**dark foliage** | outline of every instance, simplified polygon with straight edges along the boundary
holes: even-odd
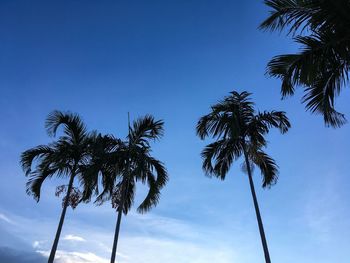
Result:
[[[304,88],[305,94],[302,102],[306,104],[306,109],[314,113],[322,114],[326,125],[334,127],[341,127],[346,121],[345,116],[335,109],[335,99],[340,93],[342,89],[349,85],[350,53],[350,0],[266,0],[265,4],[271,8],[270,15],[259,27],[264,30],[279,31],[286,29],[288,34],[293,36],[296,43],[300,45],[300,53],[280,55],[273,58],[269,63],[267,67],[267,73],[274,77],[280,78],[282,82],[281,89],[282,97],[293,95],[296,86],[300,86]]]
[[[200,118],[196,128],[197,134],[202,140],[208,137],[214,138],[215,142],[211,143],[205,147],[201,154],[203,159],[203,168],[207,175],[212,176],[212,175],[224,180],[229,169],[232,163],[246,153],[250,161],[260,169],[263,180],[263,187],[270,186],[276,182],[278,174],[278,167],[274,160],[262,150],[266,145],[265,135],[269,132],[271,128],[277,128],[282,133],[286,133],[291,126],[285,113],[280,111],[262,112],[255,113],[254,105],[249,98],[251,94],[247,92],[240,93],[233,91],[230,96],[225,97],[224,99],[211,107],[211,112]],[[246,163],[242,168],[246,170]]]

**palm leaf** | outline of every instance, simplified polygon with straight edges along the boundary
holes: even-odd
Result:
[[[251,159],[259,168],[261,172],[263,181],[262,187],[267,187],[271,186],[277,182],[278,176],[278,167],[275,161],[269,156],[264,152],[261,150],[250,150],[249,154]]]
[[[153,174],[149,173],[148,172],[148,176],[147,180],[149,188],[148,194],[147,195],[143,202],[141,203],[137,209],[138,212],[140,213],[144,213],[149,211],[150,209],[158,204],[160,197],[160,190],[161,186],[154,178]]]
[[[80,143],[84,139],[86,138],[87,134],[86,126],[84,124],[79,115],[68,112],[65,113],[57,110],[52,112],[48,115],[46,121],[45,126],[49,135],[52,136],[56,136],[56,133],[59,126],[64,125],[64,132],[72,142],[76,144]]]
[[[147,146],[149,145],[147,140],[156,140],[163,136],[164,128],[163,129],[164,123],[162,120],[155,121],[154,117],[150,115],[146,115],[146,116],[139,118],[135,121],[134,121],[133,125],[130,130],[129,140],[134,144],[141,144]]]
[[[20,158],[20,162],[24,171],[26,175],[30,174],[32,165],[36,158],[37,159],[43,158],[46,156],[53,153],[54,150],[49,146],[45,145],[39,145],[39,146],[32,148],[22,153]]]
[[[202,167],[206,174],[206,175],[211,176],[213,175],[223,180],[224,180],[229,169],[234,159],[236,159],[240,157],[243,151],[241,143],[239,140],[227,139],[221,139],[206,146],[202,152],[201,155],[203,159],[203,163]]]

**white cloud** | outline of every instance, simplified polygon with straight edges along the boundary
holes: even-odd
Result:
[[[16,223],[5,215],[1,213],[0,214],[0,219],[6,222],[7,223],[11,224],[15,224]]]
[[[120,263],[136,263],[140,262],[147,263],[161,263],[165,262],[170,263],[210,263],[214,262],[219,263],[226,263],[247,262],[238,257],[237,248],[231,242],[227,242],[227,239],[222,232],[209,230],[205,228],[177,219],[149,214],[145,215],[141,215],[134,213],[130,213],[125,220],[127,220],[128,228],[119,238],[118,251],[128,257],[118,257]],[[129,232],[131,228],[136,232]]]
[[[199,238],[208,231],[204,229],[199,229],[198,226],[191,225],[189,222],[185,222],[181,220],[173,218],[160,216],[152,214],[140,214],[131,212],[128,216],[124,219],[128,225],[132,225],[131,230],[133,229],[137,232],[142,232],[147,235],[171,238],[176,238],[181,237],[181,239],[191,240],[195,240]]]
[[[74,235],[70,234],[65,236],[64,236],[63,240],[74,241],[83,242],[87,241],[85,239],[79,236]]]
[[[112,252],[112,248],[106,245],[102,242],[98,242],[99,247],[100,247],[106,252],[110,254]]]
[[[55,262],[60,263],[108,263],[109,261],[108,259],[100,257],[93,253],[89,252],[88,253],[76,252],[75,251],[71,252],[60,250],[56,250]],[[50,251],[36,251],[38,252],[44,256],[48,258]]]
[[[119,258],[121,263],[135,263],[139,262],[150,263],[160,263],[164,262],[171,263],[210,263],[214,262],[219,263],[237,263],[243,260],[239,260],[233,248],[218,242],[217,245],[212,246],[198,242],[190,242],[181,240],[163,239],[141,236],[139,237],[125,237],[121,239],[121,244],[120,249],[124,254],[128,255],[128,258]]]
[[[33,248],[37,249],[41,247],[41,243],[43,242],[38,241],[34,241],[32,245],[33,247]]]
[[[122,227],[119,238],[117,258],[119,263],[189,263],[213,263],[249,263],[257,261],[255,253],[252,255],[246,252],[251,250],[250,243],[241,232],[231,231],[229,236],[222,228],[218,229],[194,224],[188,221],[152,214],[140,215],[133,212],[123,218]],[[63,231],[74,234],[64,234],[61,241],[68,240],[68,242],[60,242],[56,263],[88,263],[93,262],[100,263],[109,262],[114,231],[113,224],[101,227],[71,218],[65,224]],[[38,221],[32,218],[24,218],[13,215],[19,223],[17,232],[25,233],[27,239],[37,251],[44,255],[48,256],[52,238],[56,227],[56,222],[41,219]],[[231,235],[235,236],[236,243],[232,242]],[[43,242],[37,240],[49,240],[49,242]],[[112,223],[115,216],[111,216]],[[73,243],[69,241],[79,241]],[[24,227],[30,225],[30,228]]]
[[[165,262],[170,263],[210,263],[214,262],[219,263],[236,263],[240,262],[234,254],[233,249],[222,245],[211,247],[189,242],[178,241],[145,237],[123,237],[120,249],[121,253],[117,253],[117,260],[121,263],[137,263],[141,262],[146,263],[161,263]],[[109,262],[109,258],[99,256],[91,252],[70,251],[58,250],[56,254],[55,262],[60,263],[105,263]],[[46,251],[38,250],[39,253],[48,258],[50,251]]]

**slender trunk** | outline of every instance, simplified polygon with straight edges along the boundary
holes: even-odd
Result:
[[[67,194],[64,203],[60,219],[58,227],[52,248],[50,254],[48,261],[48,263],[53,263],[54,261],[55,255],[57,248],[61,232],[65,217],[66,212],[68,205],[70,193],[72,188],[74,179],[75,173],[72,173],[69,183],[67,191]]]
[[[118,241],[119,234],[121,222],[122,214],[123,208],[122,210],[124,203],[124,193],[121,201],[121,205],[119,206],[118,213],[117,221],[115,230],[113,246],[112,250],[111,259],[110,263],[115,263],[116,254]]]
[[[117,252],[118,241],[120,226],[121,220],[122,222],[123,209],[119,209],[118,212],[117,224],[115,228],[114,238],[112,251],[111,262],[112,263],[114,263]]]
[[[110,263],[115,263],[117,248],[118,241],[122,216],[124,204],[126,197],[128,189],[128,185],[130,177],[130,134],[131,130],[130,125],[130,115],[128,111],[128,128],[129,140],[128,149],[127,170],[127,178],[125,181],[123,178],[124,183],[122,183],[122,191],[121,200],[120,204],[118,208],[118,215],[117,220],[114,237],[113,245],[112,250],[111,259]],[[127,184],[127,186],[124,185]]]
[[[269,252],[266,239],[263,225],[261,217],[258,203],[255,191],[254,184],[252,177],[252,173],[251,172],[249,159],[245,148],[244,151],[245,160],[247,168],[247,169],[250,186],[251,192],[253,198],[254,206],[258,223],[261,240],[264,252],[265,260],[266,263],[271,263]]]

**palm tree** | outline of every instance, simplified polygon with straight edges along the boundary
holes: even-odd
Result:
[[[137,119],[131,127],[129,124],[129,133],[125,141],[120,140],[110,136],[100,137],[99,140],[101,140],[99,153],[96,152],[91,162],[96,167],[95,172],[94,181],[88,183],[90,189],[88,195],[93,191],[99,192],[95,189],[98,185],[98,173],[102,174],[102,179],[103,191],[98,196],[96,200],[96,204],[101,204],[108,200],[112,200],[112,205],[118,213],[111,258],[111,263],[115,262],[119,234],[122,216],[123,212],[126,216],[134,201],[136,183],[140,182],[148,185],[149,190],[144,200],[137,209],[138,212],[143,213],[147,212],[159,202],[160,195],[160,191],[165,185],[168,179],[168,175],[163,163],[151,156],[151,146],[150,142],[160,139],[163,134],[163,121],[159,120],[155,121],[151,115],[146,115],[145,117]]]
[[[306,109],[314,113],[322,114],[326,125],[334,127],[339,127],[346,122],[345,116],[335,109],[335,99],[340,93],[343,88],[348,85],[348,76],[350,68],[350,0],[265,0],[265,4],[272,9],[268,18],[260,25],[260,29],[274,31],[281,31],[286,28],[288,33],[294,37],[295,42],[301,46],[300,52],[293,54],[288,54],[276,56],[268,63],[267,72],[270,76],[280,78],[282,82],[281,88],[282,98],[294,94],[295,86],[303,86],[305,94],[303,98],[303,103],[306,103]]]
[[[45,180],[54,176],[61,178],[69,177],[69,181],[66,196],[63,200],[63,207],[57,230],[48,261],[49,263],[53,262],[57,248],[67,208],[70,204],[74,209],[75,204],[72,203],[71,195],[74,188],[73,183],[77,176],[81,182],[85,180],[81,172],[84,166],[88,163],[91,144],[90,134],[88,133],[85,125],[79,116],[68,112],[64,113],[59,111],[54,111],[48,115],[46,122],[46,128],[49,136],[55,137],[59,127],[63,125],[63,131],[64,135],[59,137],[56,141],[46,145],[40,145],[30,149],[22,153],[20,162],[25,173],[29,178],[27,185],[27,193],[33,196],[36,201],[39,201],[42,184]],[[35,166],[34,170],[31,166]],[[63,190],[61,188],[59,192]]]
[[[233,91],[221,101],[211,107],[211,112],[200,118],[196,128],[197,134],[202,140],[210,136],[216,139],[216,141],[206,146],[201,154],[203,159],[203,169],[208,176],[214,176],[224,180],[228,172],[233,161],[238,159],[243,155],[244,159],[243,169],[248,173],[249,182],[257,219],[266,262],[267,263],[271,262],[262,221],[256,196],[252,176],[252,169],[255,165],[261,170],[263,181],[262,187],[267,187],[272,185],[276,182],[278,174],[278,167],[274,160],[267,154],[263,150],[267,143],[264,137],[271,128],[278,128],[281,133],[286,133],[291,126],[284,112],[280,111],[262,112],[255,112],[254,105],[249,98],[251,94],[247,92],[240,93]]]

